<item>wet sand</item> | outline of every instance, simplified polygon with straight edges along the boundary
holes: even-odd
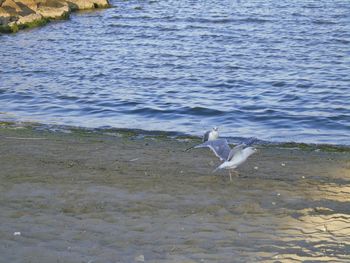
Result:
[[[74,131],[70,133],[41,131],[30,128],[16,128],[4,126],[0,130],[0,248],[1,262],[207,262],[270,262],[327,261],[350,262],[350,152],[330,152],[261,146],[258,153],[238,169],[241,176],[229,181],[227,172],[211,173],[219,162],[207,148],[184,152],[185,149],[200,141],[193,139],[172,139],[164,136],[142,137],[124,133],[109,134]]]

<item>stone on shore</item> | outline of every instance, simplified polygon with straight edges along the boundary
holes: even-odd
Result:
[[[0,33],[7,33],[16,32],[21,29],[39,26],[46,24],[48,21],[58,19],[67,19],[72,11],[89,9],[109,7],[109,0],[34,0],[0,0]]]

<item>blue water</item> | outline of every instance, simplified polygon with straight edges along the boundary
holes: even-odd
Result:
[[[109,126],[119,128],[138,128],[146,130],[175,131],[198,135],[215,125],[219,127],[223,136],[242,137],[256,136],[260,139],[271,141],[287,141],[340,144],[350,145],[350,4],[349,0],[245,1],[219,0],[205,1],[176,0],[160,1],[112,1],[113,8],[99,11],[73,14],[69,21],[55,22],[41,28],[21,32],[17,34],[0,36],[0,119],[11,119],[90,127]]]

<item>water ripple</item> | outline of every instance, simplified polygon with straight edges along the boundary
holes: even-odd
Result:
[[[349,3],[344,1],[303,1],[286,3],[281,1],[249,2],[212,1],[208,2],[180,1],[156,1],[142,5],[134,1],[114,2],[115,7],[98,13],[84,13],[73,15],[71,20],[63,23],[54,23],[42,28],[14,35],[0,35],[2,46],[1,65],[7,65],[0,69],[0,96],[1,110],[20,120],[30,119],[48,123],[67,123],[90,127],[109,126],[123,128],[142,128],[148,130],[173,130],[201,135],[202,130],[215,125],[228,135],[234,137],[257,136],[264,140],[343,144],[350,145],[350,137],[348,131],[350,126],[349,49],[350,36],[348,31]]]

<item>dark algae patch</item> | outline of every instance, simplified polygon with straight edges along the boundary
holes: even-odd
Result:
[[[17,32],[18,30],[25,29],[29,29],[46,25],[50,20],[49,18],[41,18],[43,19],[34,20],[34,21],[23,24],[17,25],[17,28],[13,28],[13,32]],[[63,17],[62,19],[64,19]]]
[[[333,152],[341,152],[339,153],[346,152],[350,152],[350,147],[348,146],[335,145],[325,144],[309,144],[301,143],[290,142],[286,143],[280,143],[278,146],[285,148],[295,148],[306,151],[314,151]]]
[[[33,129],[39,131],[47,131],[51,133],[71,133],[79,137],[91,137],[98,134],[103,135],[137,139],[151,138],[159,140],[182,140],[189,144],[199,144],[202,138],[200,137],[176,132],[158,131],[147,131],[139,129],[112,128],[108,127],[98,128],[90,128],[59,125],[50,125],[27,122],[19,123],[8,121],[0,121],[0,128],[5,128],[16,129],[20,128],[27,129]],[[275,147],[290,149],[297,149],[305,151],[311,151],[334,152],[345,153],[350,152],[350,147],[343,145],[317,144],[311,144],[292,142],[277,143],[257,140],[258,147],[276,148]],[[233,144],[233,145],[245,140],[244,138],[227,138],[229,142]]]

